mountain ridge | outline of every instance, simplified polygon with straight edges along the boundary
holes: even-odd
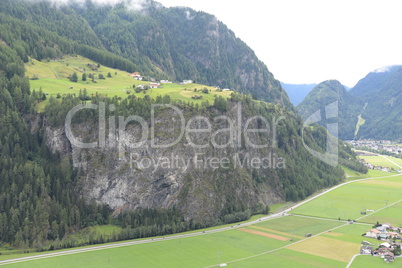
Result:
[[[297,107],[298,110],[304,119],[306,119],[317,111],[325,111],[325,107],[331,103],[338,102],[338,114],[339,134],[339,138],[344,139],[353,139],[359,115],[361,114],[361,110],[363,106],[355,97],[351,95],[339,81],[335,80],[327,80],[314,87],[306,97]],[[322,121],[318,122],[317,123],[325,127],[332,119],[326,118],[326,115],[321,115]]]
[[[378,139],[402,140],[402,106],[397,104],[402,103],[402,66],[392,66],[387,73],[371,73],[361,80],[356,87],[352,89],[351,93],[358,94],[359,99],[363,102],[367,104],[362,116],[365,122],[360,128],[357,138],[363,139],[367,138]]]

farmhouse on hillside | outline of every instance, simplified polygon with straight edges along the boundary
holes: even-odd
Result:
[[[142,80],[143,78],[139,72],[135,72],[131,74],[130,73],[130,77],[131,77],[137,80]]]
[[[188,84],[192,84],[193,82],[193,80],[183,80],[183,82],[179,84],[183,85]]]
[[[149,83],[149,88],[153,89],[154,88],[158,88],[160,85],[160,83]]]

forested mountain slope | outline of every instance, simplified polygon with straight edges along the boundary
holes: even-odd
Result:
[[[289,99],[279,83],[268,70],[266,66],[256,57],[255,53],[230,30],[213,16],[203,12],[199,12],[186,8],[166,8],[156,2],[150,0],[145,2],[141,10],[130,9],[130,1],[115,5],[99,5],[90,1],[80,4],[73,1],[69,4],[56,6],[45,1],[3,0],[0,9],[0,13],[11,16],[21,22],[37,27],[42,30],[50,31],[67,40],[102,50],[106,50],[130,60],[133,64],[130,69],[134,69],[144,75],[154,77],[158,79],[172,79],[178,81],[185,79],[194,80],[198,83],[227,88],[244,93],[249,92],[256,98],[270,102],[274,102],[290,106]],[[38,52],[38,58],[54,57],[58,54],[49,51],[45,54]],[[50,46],[57,53],[58,47],[52,46]],[[87,53],[87,57],[97,61]]]
[[[360,103],[358,99],[351,95],[344,87],[341,83],[335,80],[329,80],[323,82],[316,86],[298,106],[297,108],[304,119],[306,119],[317,111],[325,111],[325,107],[337,101],[338,103],[338,118],[328,118],[324,113],[321,117],[321,121],[317,123],[325,127],[330,123],[338,122],[339,126],[339,138],[344,139],[353,139],[358,121],[358,117],[361,113],[363,109],[363,104]]]
[[[402,67],[400,66],[385,67],[383,70],[370,73],[364,78],[360,80],[356,86],[349,92],[354,95],[366,104],[362,117],[365,121],[365,122],[360,128],[357,138],[385,139],[394,140],[402,140]]]

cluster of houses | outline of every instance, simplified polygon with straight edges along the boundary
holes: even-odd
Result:
[[[371,149],[376,151],[380,151],[383,150],[394,154],[398,154],[402,153],[402,146],[388,140],[353,140],[347,142],[353,147],[367,147]]]
[[[151,81],[148,85],[149,88],[156,88],[160,87],[161,84],[171,84],[172,82],[173,81],[165,80],[161,80],[158,82],[154,79],[153,78],[149,78],[150,82]],[[137,80],[141,81],[143,80],[143,76],[139,72],[135,72],[129,75],[129,76]],[[182,80],[184,81],[179,84],[181,85],[190,84],[195,82],[192,80]],[[138,87],[142,89],[145,88],[146,85],[138,85]]]
[[[368,163],[363,159],[358,160],[363,164],[369,169],[382,171],[386,172],[390,172],[391,170],[391,168],[390,167],[376,166],[370,163]],[[402,171],[398,171],[398,172],[402,172]]]
[[[161,84],[170,84],[174,82],[167,80],[161,80],[158,82],[157,83],[156,79],[148,77],[148,80],[151,82],[147,85],[140,84],[140,85],[136,86],[141,89],[148,88],[152,89],[157,88],[159,88]],[[129,75],[131,77],[137,80],[141,81],[145,78],[138,72],[133,72],[133,73]],[[184,80],[178,84],[183,85],[185,85],[194,83],[194,81],[192,80]],[[219,86],[215,86],[215,88],[220,90],[223,91],[229,91],[232,89],[226,88],[222,89],[221,90]]]
[[[382,243],[375,250],[373,244],[364,240],[360,249],[360,254],[365,254],[375,256],[379,256],[384,259],[385,262],[393,262],[396,254],[400,254],[401,248],[401,239],[400,235],[402,231],[402,228],[398,227],[393,227],[390,223],[385,223],[376,227],[366,232],[364,236],[382,241]]]

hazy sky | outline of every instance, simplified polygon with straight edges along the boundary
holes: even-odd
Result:
[[[350,0],[346,1],[342,0],[251,0],[245,1],[231,0],[157,0],[166,6],[186,6],[213,14],[231,29],[256,52],[257,56],[265,63],[277,79],[287,83],[318,83],[328,79],[336,79],[347,86],[352,87],[369,72],[386,65],[402,64],[402,36],[401,32],[402,22],[402,0]]]

